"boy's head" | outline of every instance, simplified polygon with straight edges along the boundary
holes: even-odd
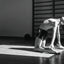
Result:
[[[61,21],[60,19],[62,25],[64,25],[64,17],[61,17]]]
[[[64,21],[64,17],[62,17],[63,22]]]

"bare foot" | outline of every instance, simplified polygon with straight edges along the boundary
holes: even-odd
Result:
[[[57,44],[57,48],[62,49],[64,49],[64,46]]]
[[[41,51],[45,48],[42,47],[35,47],[35,50]]]
[[[47,47],[51,48],[49,49],[55,49],[54,45],[51,45]]]

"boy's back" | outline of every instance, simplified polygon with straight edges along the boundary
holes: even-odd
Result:
[[[49,19],[44,20],[42,24],[41,24],[39,28],[42,29],[47,30],[53,28],[54,28],[55,24],[55,22],[60,22],[60,19],[49,18]]]

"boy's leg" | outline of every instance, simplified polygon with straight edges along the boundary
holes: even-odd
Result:
[[[41,39],[38,37],[36,37],[35,42],[35,48],[43,48],[41,47],[42,43],[42,39]]]
[[[42,48],[46,48],[45,44],[46,46],[46,40],[42,40],[41,48],[42,46]]]
[[[35,40],[35,48],[40,48],[44,49],[45,47],[46,40],[45,40],[47,36],[47,31],[40,29],[39,33]]]
[[[42,42],[41,46],[42,48],[46,48],[46,40],[48,36],[48,32],[46,31],[44,31],[44,34],[42,38]],[[43,32],[42,31],[42,33],[43,33]]]

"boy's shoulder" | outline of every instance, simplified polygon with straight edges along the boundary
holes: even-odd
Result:
[[[49,18],[48,20],[55,21],[59,19],[53,18]]]
[[[48,18],[50,19],[46,19],[45,18],[44,23],[47,23],[55,21],[55,19],[53,18]]]

